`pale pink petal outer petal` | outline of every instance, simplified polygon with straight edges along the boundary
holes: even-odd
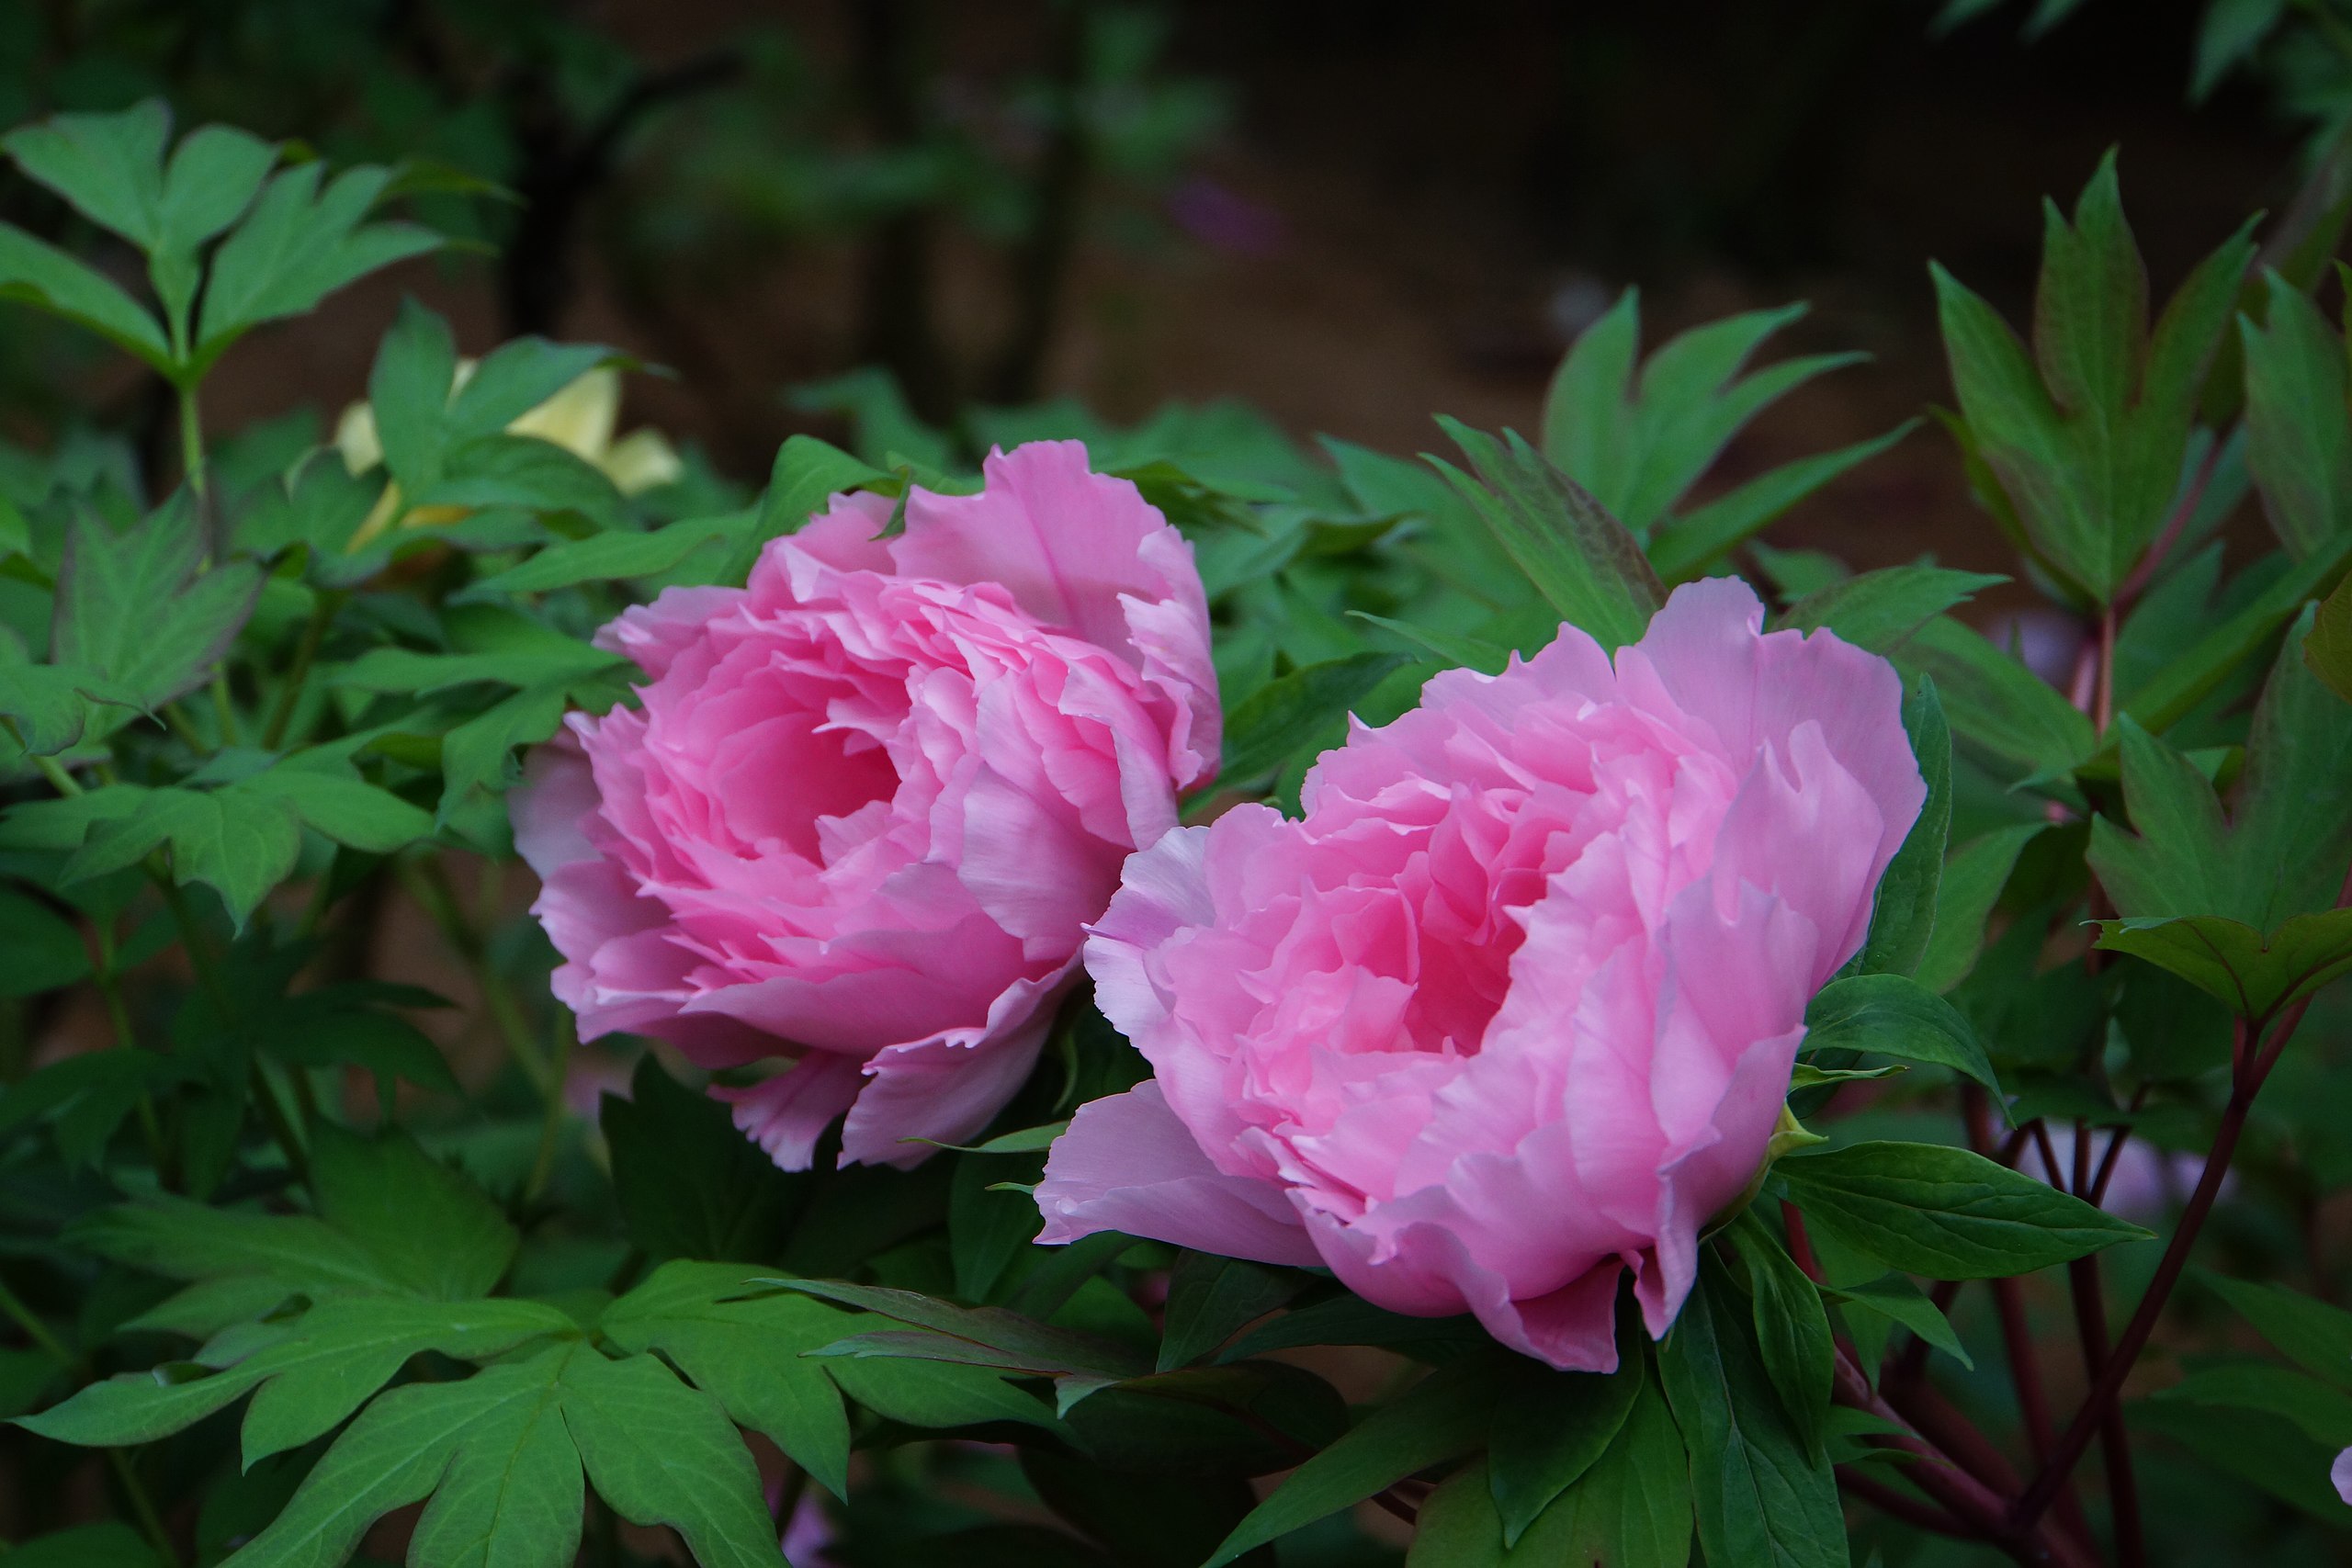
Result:
[[[835,495],[821,514],[764,546],[744,588],[672,589],[600,630],[597,645],[637,660],[647,675],[635,705],[569,719],[567,733],[534,755],[514,805],[520,844],[544,884],[534,908],[562,957],[553,987],[590,1036],[625,1031],[669,1040],[707,1068],[797,1063],[750,1089],[727,1090],[741,1122],[781,1164],[805,1165],[832,1118],[843,1115],[842,1159],[907,1166],[978,1133],[1025,1080],[1075,969],[1086,922],[1103,911],[1125,854],[1174,825],[1177,790],[1212,766],[1219,724],[1204,600],[1188,546],[1129,485],[1086,473],[1083,448],[1069,443],[992,457],[983,495],[908,498],[909,533],[887,538],[899,502],[872,494]]]
[[[1036,1197],[1046,1224],[1037,1240],[1047,1245],[1064,1244],[1101,1231],[1114,1231],[1225,1256],[1294,1267],[1314,1267],[1322,1259],[1279,1187],[1267,1181],[1224,1175],[1208,1162],[1192,1134],[1167,1107],[1155,1084],[1148,1080],[1134,1089],[1081,1105],[1069,1130],[1054,1142]]]
[[[889,546],[901,572],[951,582],[1002,584],[1024,612],[1128,659],[1170,707],[1170,774],[1184,788],[1214,770],[1222,733],[1206,604],[1191,547],[1129,481],[1091,472],[1082,442],[1046,440],[991,453],[984,464],[985,489],[973,496],[944,496],[918,491],[909,498],[906,531]]]
[[[2348,1505],[2352,1505],[2352,1448],[2339,1453],[2331,1467],[2331,1479],[2341,1499]]]
[[[843,1160],[910,1168],[935,1152],[935,1145],[965,1143],[982,1130],[1027,1077],[1035,1064],[1077,964],[1075,954],[1061,970],[1042,979],[1016,981],[993,999],[984,1026],[944,1032],[929,1039],[889,1045],[876,1053],[865,1066],[867,1082],[843,1124]]]
[[[1156,1100],[1193,1135],[1184,1168],[1252,1195],[1286,1194],[1324,1261],[1359,1295],[1408,1314],[1473,1313],[1500,1342],[1564,1369],[1613,1368],[1616,1298],[1629,1276],[1647,1329],[1664,1335],[1696,1280],[1700,1235],[1753,1181],[1782,1105],[1809,997],[1862,942],[1876,881],[1916,818],[1926,794],[1900,722],[1901,685],[1887,664],[1826,634],[1762,633],[1762,609],[1744,584],[1713,581],[1679,589],[1642,641],[1611,660],[1577,631],[1497,677],[1453,671],[1428,682],[1420,707],[1379,730],[1360,725],[1308,774],[1302,823],[1245,807],[1138,852],[1086,947],[1099,1004],[1155,1066]],[[1072,1151],[1089,1225],[1149,1226],[1142,1177],[1123,1174],[1107,1125]],[[1222,1209],[1196,1215],[1185,1240],[1211,1244],[1247,1218]]]

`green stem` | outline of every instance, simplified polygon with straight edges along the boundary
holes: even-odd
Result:
[[[165,703],[158,711],[168,728],[185,743],[200,755],[209,757],[218,749],[206,739],[176,702]]]
[[[99,960],[94,977],[108,1016],[117,1049],[135,1048],[135,1035],[122,994],[117,964],[119,951],[111,918],[94,923]],[[168,1190],[173,1184],[167,1167],[165,1142],[151,1090],[141,1086],[135,1109],[160,1182]]]
[[[237,746],[242,743],[241,728],[237,720],[224,666],[216,670],[209,684],[222,747]]]
[[[46,780],[62,795],[78,795],[84,793],[83,786],[50,755],[33,755],[32,760]],[[4,726],[11,738],[30,755],[30,749],[14,717],[0,714],[0,726]]]
[[[184,476],[200,502],[206,499],[209,480],[206,454],[201,433],[197,388],[189,383],[179,388],[179,419]]]
[[[556,1016],[551,1063],[552,1091],[547,1095],[537,1147],[524,1191],[523,1205],[526,1210],[541,1197],[550,1178],[567,1108],[562,1089],[578,1034],[570,1010],[558,1004],[554,1009]]]
[[[426,909],[448,944],[467,964],[483,998],[485,1007],[515,1060],[543,1096],[560,1100],[562,1085],[537,1043],[514,994],[490,958],[486,942],[467,917],[438,857],[419,860],[405,858],[394,862],[404,887]]]
[[[283,686],[266,724],[260,742],[264,750],[276,750],[282,742],[306,683],[307,678],[328,628],[341,603],[342,594],[322,592],[318,593]]]
[[[109,1448],[107,1451],[116,1476],[125,1492],[141,1529],[168,1568],[179,1568],[180,1556],[152,1500],[137,1475],[129,1455],[122,1448]]]
[[[249,1082],[251,1094],[295,1179],[307,1187],[311,1184],[311,1166],[300,1135],[257,1059],[249,1065]]]
[[[22,1328],[36,1347],[53,1359],[63,1369],[74,1369],[79,1364],[78,1359],[39,1316],[33,1313],[5,1283],[0,1283],[0,1312]]]

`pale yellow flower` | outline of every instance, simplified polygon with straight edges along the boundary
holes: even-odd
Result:
[[[682,462],[663,434],[648,426],[615,440],[620,400],[620,378],[613,367],[598,367],[584,374],[507,424],[507,433],[548,441],[602,470],[623,495],[633,495],[675,480],[683,472]],[[356,552],[389,529],[447,525],[464,518],[472,509],[459,506],[405,506],[397,484],[390,484],[352,537],[347,549]],[[347,406],[337,424],[334,442],[349,471],[356,476],[380,465],[383,452],[372,408],[363,400]],[[474,372],[475,360],[459,360],[452,390],[461,389]]]

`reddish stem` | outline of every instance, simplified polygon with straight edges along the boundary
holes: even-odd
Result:
[[[1838,1482],[1841,1488],[1882,1512],[1922,1530],[1951,1537],[1968,1538],[1973,1533],[1946,1510],[1906,1495],[1860,1473],[1854,1467],[1844,1467],[1838,1472]]]
[[[2131,605],[2145,589],[2200,503],[2229,439],[2217,433],[2181,499],[2154,541],[2116,592],[2109,612]]]
[[[2102,1429],[2120,1401],[2122,1386],[2145,1346],[2213,1206],[2256,1096],[2308,1005],[2308,998],[2279,1013],[2258,1054],[2253,1046],[2256,1032],[2242,1016],[2237,1021],[2233,1048],[2233,1089],[2200,1177],[2148,1288],[2098,1374],[2088,1397],[2045,1464],[2013,1508],[2012,1520],[2021,1527],[2037,1521],[2050,1506],[2095,1435]]]

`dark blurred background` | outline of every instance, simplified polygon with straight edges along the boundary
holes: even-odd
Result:
[[[1948,395],[1925,265],[1934,256],[2022,320],[2049,193],[2069,201],[2107,146],[2120,145],[2125,197],[2160,293],[2248,213],[2292,197],[2315,116],[2272,73],[2237,73],[2191,105],[2200,0],[1964,5],[1973,18],[1941,30],[1927,0],[1651,0],[1640,5],[1501,0],[1204,0],[1143,5],[1082,0],[11,0],[0,23],[0,119],[169,96],[186,124],[222,118],[343,157],[422,156],[502,186],[506,196],[436,195],[427,216],[477,237],[484,249],[405,267],[238,350],[213,380],[207,420],[219,428],[359,396],[375,341],[404,291],[452,313],[469,352],[521,330],[611,343],[675,374],[632,380],[627,423],[658,423],[731,478],[755,482],[782,436],[888,399],[857,367],[885,367],[919,415],[1067,395],[1125,421],[1169,399],[1245,399],[1285,427],[1408,452],[1431,444],[1430,412],[1528,428],[1562,346],[1626,285],[1642,287],[1650,337],[1734,310],[1804,298],[1816,308],[1781,349],[1867,349],[1875,361],[1815,383],[1764,416],[1727,453],[1717,483],[1871,434]],[[1949,444],[1929,427],[1807,503],[1776,536],[1876,566],[1933,549],[1953,564],[2002,566],[2005,551],[1972,512]],[[44,392],[62,356],[88,353],[85,388],[112,416],[136,421],[141,378],[14,313],[0,346],[0,415],[16,439],[48,439],[73,414]],[[72,243],[71,216],[18,182],[0,196],[0,213]]]

